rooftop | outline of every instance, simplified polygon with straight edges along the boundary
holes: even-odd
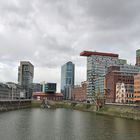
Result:
[[[51,96],[56,97],[63,97],[63,94],[61,93],[55,93],[53,94],[41,92],[34,92],[33,95],[33,97],[38,96],[49,97],[53,97]]]
[[[87,56],[96,55],[105,56],[114,57],[118,57],[119,55],[118,54],[108,53],[101,52],[91,51],[84,51],[80,53],[80,56]]]

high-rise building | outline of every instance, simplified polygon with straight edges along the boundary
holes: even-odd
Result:
[[[34,66],[28,61],[22,61],[21,60],[20,65],[18,68],[18,83],[25,89],[26,93],[26,98],[28,99],[32,97],[32,86],[34,74]]]
[[[71,62],[70,61],[68,62],[61,67],[61,91],[63,94],[64,95],[64,99],[70,99],[71,93],[68,93],[72,90],[67,90],[70,88],[68,87],[74,86],[75,72],[75,65]]]
[[[136,65],[139,65],[140,67],[140,49],[136,50]]]
[[[88,51],[84,51],[80,53],[80,56],[86,56],[87,58],[87,96],[89,97],[95,95],[95,93],[99,91],[100,89],[100,93],[103,94],[104,94],[104,81],[105,75],[107,71],[108,66],[113,65],[122,65],[126,63],[127,63],[127,61],[122,59],[118,59],[118,56],[120,55],[116,54],[109,53],[97,52]]]

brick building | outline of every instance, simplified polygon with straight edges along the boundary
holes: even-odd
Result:
[[[87,82],[82,82],[80,87],[80,85],[78,85],[73,87],[72,90],[72,100],[77,101],[85,101],[87,98],[86,90],[87,92],[86,88],[87,90]]]
[[[136,75],[134,77],[134,102],[140,102],[140,74]]]
[[[108,69],[108,71],[105,77],[105,88],[106,102],[115,102],[116,98],[116,84],[119,83],[130,84],[134,84],[134,79],[133,75],[136,74],[132,72],[134,71],[130,71],[133,73],[128,73],[123,71],[123,69],[119,66],[110,66]]]

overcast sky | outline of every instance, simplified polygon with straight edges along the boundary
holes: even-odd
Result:
[[[12,81],[17,82],[18,68],[19,62],[22,60],[29,60],[35,67],[35,73],[34,82],[39,82],[43,81],[50,82],[57,82],[59,90],[61,77],[60,73],[62,65],[68,61],[72,61],[76,66],[76,83],[78,84],[82,81],[86,80],[86,58],[79,56],[80,52],[84,50],[99,51],[118,53],[121,58],[127,59],[130,64],[135,64],[135,50],[140,48],[140,0],[0,0],[0,82]]]

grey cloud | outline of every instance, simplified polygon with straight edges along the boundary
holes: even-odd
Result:
[[[77,67],[86,67],[85,60],[86,62],[86,58],[80,57],[79,53],[84,50],[91,50],[120,53],[121,58],[129,59],[129,61],[135,63],[133,59],[135,59],[135,50],[139,48],[140,44],[139,37],[140,39],[140,29],[139,25],[140,19],[140,2],[137,0],[116,0],[118,1],[110,0],[29,0],[6,0],[8,1],[0,0],[0,49],[1,47],[0,56],[0,62],[4,64],[10,65],[10,67],[15,66],[21,60],[30,60],[35,66],[43,68],[45,67],[54,69],[59,67],[69,60],[75,62]],[[125,50],[129,50],[127,54]]]
[[[110,0],[102,0],[104,1],[98,0],[100,1],[94,0],[88,0],[86,1],[82,0],[81,3],[83,5],[86,7],[86,11],[89,16],[94,17],[95,20],[97,20],[97,24],[99,24],[99,28],[107,29],[124,28],[128,26],[132,26],[132,24],[137,22],[137,18],[138,20],[140,17],[139,12],[140,4],[139,0],[116,0],[118,1]]]

